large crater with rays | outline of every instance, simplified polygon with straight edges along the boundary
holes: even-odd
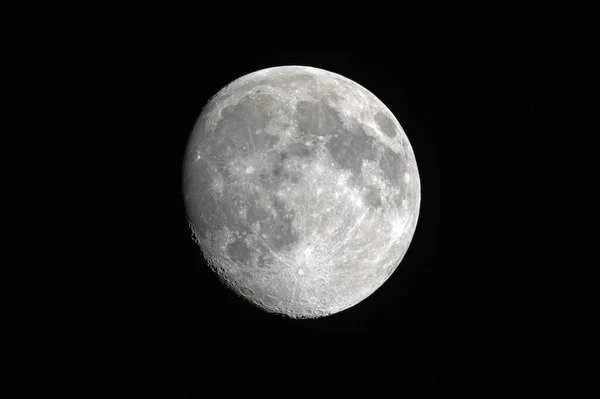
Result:
[[[383,103],[364,87],[338,74],[312,67],[284,66],[261,70],[241,77],[220,90],[205,106],[189,138],[183,164],[183,192],[190,228],[209,265],[225,284],[241,296],[265,311],[295,318],[315,318],[330,315],[356,305],[380,287],[398,267],[410,244],[417,224],[420,204],[420,180],[413,150],[399,122]]]

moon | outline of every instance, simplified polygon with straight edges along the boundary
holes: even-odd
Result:
[[[191,233],[212,270],[217,273],[221,281],[240,296],[264,311],[294,318],[318,318],[334,314],[358,304],[378,289],[398,267],[412,241],[418,220],[421,196],[419,172],[412,147],[401,125],[387,107],[371,92],[348,78],[326,70],[304,66],[280,66],[257,71],[241,77],[223,88],[205,105],[188,139],[183,162],[182,192]]]

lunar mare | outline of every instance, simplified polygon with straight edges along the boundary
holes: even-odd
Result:
[[[360,85],[340,75],[317,68],[297,66],[284,66],[261,70],[241,77],[220,90],[205,106],[189,138],[183,166],[183,192],[190,228],[209,265],[232,290],[263,310],[295,318],[313,318],[331,315],[356,305],[377,290],[395,270],[406,253],[415,231],[420,208],[420,179],[414,154],[406,134],[395,117],[377,97]]]

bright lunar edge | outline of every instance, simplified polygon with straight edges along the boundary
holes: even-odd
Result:
[[[242,297],[265,311],[295,318],[319,318],[336,313],[356,305],[374,292],[389,278],[403,258],[414,235],[420,208],[420,180],[413,150],[399,122],[383,103],[365,88],[343,76],[321,69],[299,66],[283,66],[261,70],[241,77],[220,90],[203,109],[189,138],[183,163],[183,193],[190,228],[208,263],[224,283]]]

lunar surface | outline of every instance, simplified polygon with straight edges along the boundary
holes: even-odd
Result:
[[[382,286],[402,261],[414,234],[420,209],[420,179],[412,147],[397,119],[377,97],[362,86],[340,75],[317,68],[297,66],[284,66],[260,70],[237,79],[218,92],[203,109],[189,138],[183,164],[183,193],[190,228],[209,265],[224,283],[242,297],[265,311],[295,318],[318,318],[336,313],[356,305]]]

